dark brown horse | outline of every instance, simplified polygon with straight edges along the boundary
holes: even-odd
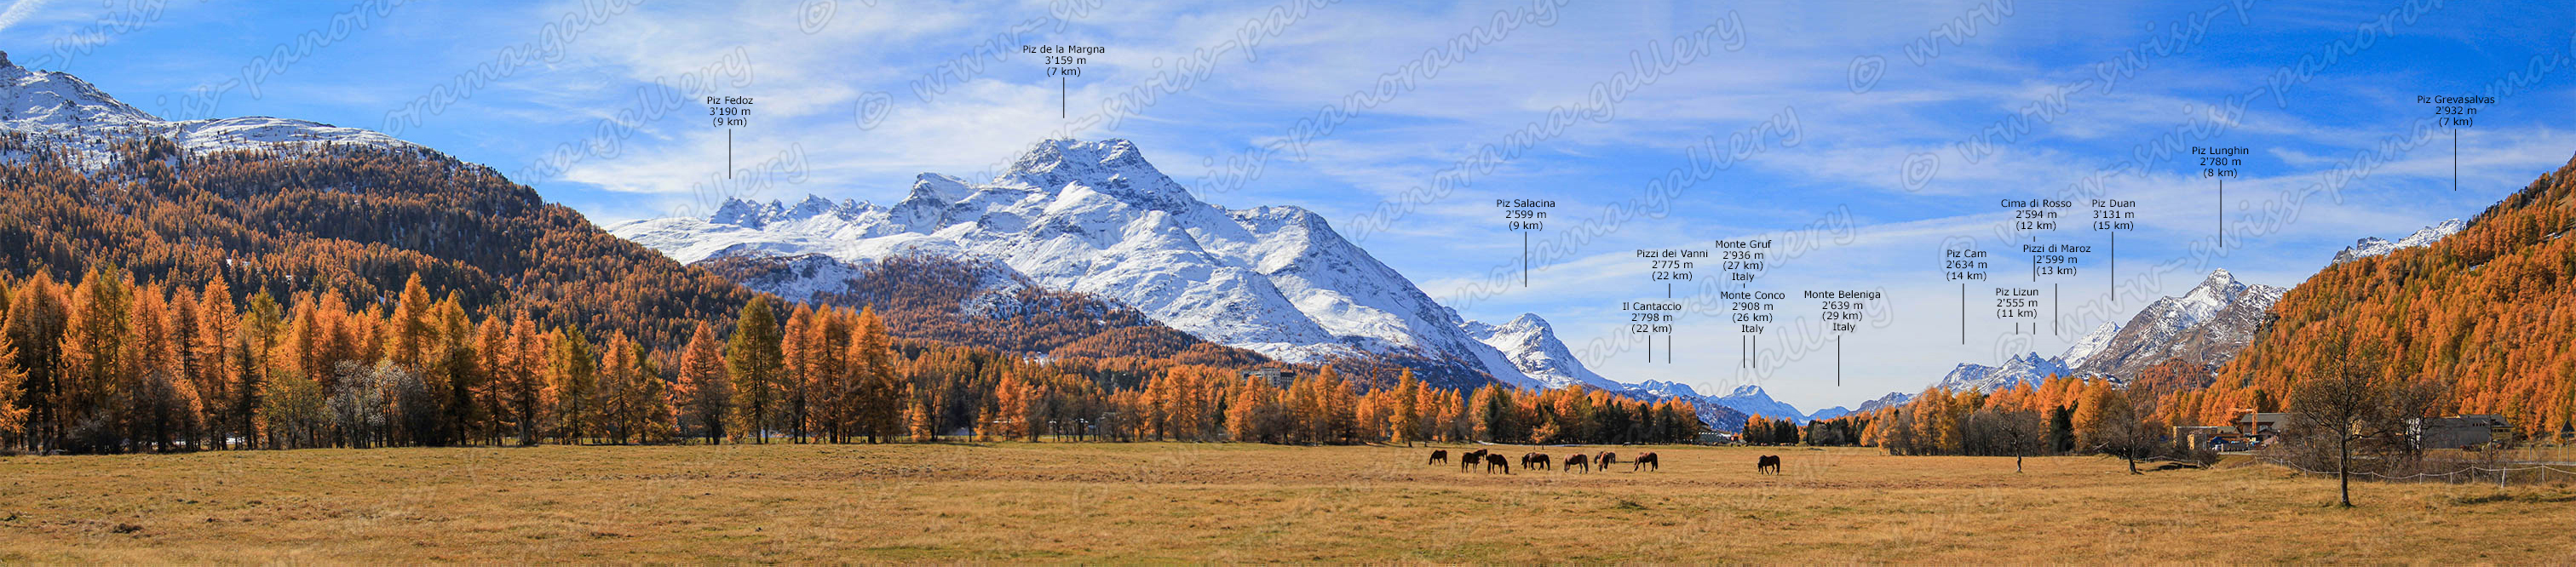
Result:
[[[1461,457],[1460,463],[1462,472],[1468,470],[1468,468],[1480,463],[1489,451],[1480,449],[1472,452],[1464,453]]]
[[[1640,469],[1655,470],[1659,470],[1659,465],[1658,456],[1652,452],[1647,452],[1635,458],[1632,462],[1632,472]]]
[[[1448,462],[1448,454],[1446,450],[1435,450],[1430,454],[1429,461],[1425,464],[1438,464]]]
[[[1550,468],[1550,456],[1540,453],[1533,452],[1525,455],[1521,458],[1521,465],[1523,469],[1546,469]]]
[[[1613,452],[1607,452],[1605,451],[1596,456],[1594,460],[1594,466],[1605,468],[1616,464],[1617,455]]]
[[[1764,455],[1758,458],[1757,466],[1757,470],[1764,474],[1780,474],[1782,465],[1780,457],[1775,455]]]
[[[1507,474],[1511,474],[1511,466],[1508,459],[1496,453],[1488,453],[1485,457],[1487,464],[1487,468],[1486,472],[1490,473],[1498,467]]]
[[[1582,467],[1586,472],[1590,472],[1591,468],[1588,462],[1588,457],[1584,454],[1578,453],[1567,457],[1563,461],[1563,468],[1559,470],[1571,470],[1577,467]]]

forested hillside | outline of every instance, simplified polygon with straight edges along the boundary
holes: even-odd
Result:
[[[740,287],[598,230],[572,209],[543,202],[534,192],[489,170],[428,151],[349,146],[302,146],[275,152],[186,153],[162,138],[141,138],[115,146],[118,157],[104,170],[83,172],[58,158],[63,152],[16,134],[0,141],[0,151],[27,155],[0,165],[0,267],[20,277],[40,272],[67,281],[93,265],[117,265],[138,280],[194,289],[220,278],[239,300],[261,290],[280,298],[318,291],[359,307],[384,304],[415,273],[430,287],[455,292],[467,310],[524,313],[546,325],[574,325],[595,336],[618,330],[652,345],[675,345],[687,338],[691,325],[739,306],[750,294]]]
[[[2334,360],[2347,344],[2353,353],[2376,364],[2384,380],[2439,382],[2449,392],[2440,406],[2449,412],[2505,415],[2526,436],[2551,435],[2568,428],[2576,407],[2576,240],[2563,238],[2576,222],[2576,162],[2544,175],[2472,219],[2466,228],[2431,245],[2335,264],[2290,291],[2273,310],[2273,320],[2252,347],[2220,370],[2214,387],[2181,400],[2188,416],[2206,424],[2220,422],[2237,407],[2279,408],[2301,377]]]

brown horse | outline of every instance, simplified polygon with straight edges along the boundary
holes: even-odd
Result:
[[[1616,464],[1617,457],[1615,453],[1604,451],[1594,458],[1594,466],[1605,468]]]
[[[1759,457],[1757,464],[1757,470],[1764,474],[1780,474],[1782,465],[1780,457],[1775,455],[1764,455]]]
[[[1586,472],[1590,472],[1591,468],[1587,460],[1587,455],[1579,453],[1565,457],[1563,461],[1563,468],[1559,470],[1571,470],[1577,467],[1582,467]]]
[[[1487,472],[1489,473],[1498,467],[1507,474],[1511,474],[1511,466],[1509,460],[1497,453],[1489,453],[1485,456],[1487,463]]]
[[[1647,452],[1635,458],[1632,462],[1632,472],[1640,469],[1659,470],[1659,463],[1657,455],[1652,452]]]
[[[1446,450],[1435,450],[1430,454],[1429,461],[1425,464],[1438,464],[1448,462],[1448,454]]]
[[[1460,463],[1462,472],[1468,470],[1468,468],[1480,463],[1489,451],[1480,449],[1472,452],[1464,453],[1461,458]]]
[[[1523,469],[1529,469],[1533,468],[1542,469],[1548,469],[1550,464],[1550,457],[1544,454],[1533,452],[1525,455],[1521,458],[1521,465]]]

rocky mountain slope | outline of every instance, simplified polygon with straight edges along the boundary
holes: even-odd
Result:
[[[2287,289],[2238,281],[2225,269],[2216,270],[2184,295],[2163,298],[2145,307],[2098,347],[2080,341],[2078,347],[2093,351],[2080,358],[2068,358],[2075,375],[2099,375],[2126,379],[2151,366],[2178,359],[2213,368],[2230,360],[2248,344],[2264,323],[2267,313]]]

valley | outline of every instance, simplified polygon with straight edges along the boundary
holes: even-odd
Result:
[[[2576,239],[2576,97],[2568,97],[2576,6],[2541,3],[1816,3],[1473,1],[1435,3],[767,0],[681,5],[609,0],[211,4],[0,1],[0,336],[0,564],[2064,564],[2576,564]]]

